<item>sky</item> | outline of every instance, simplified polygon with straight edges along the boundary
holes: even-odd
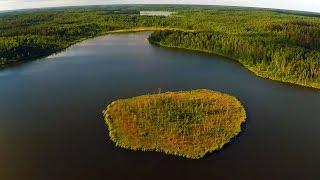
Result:
[[[269,8],[286,9],[307,11],[320,12],[320,0],[0,0],[0,11],[7,10],[35,8],[65,6],[92,5],[109,4],[201,4],[222,5],[239,6],[260,7]]]

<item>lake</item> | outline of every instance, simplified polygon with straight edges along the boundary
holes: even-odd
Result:
[[[241,179],[319,179],[320,145],[320,91],[293,86],[257,77],[237,63],[225,58],[156,47],[149,44],[147,38],[150,32],[114,34],[87,40],[72,47],[61,53],[45,58],[2,70],[0,72],[0,179],[142,179],[200,179],[232,178]],[[111,102],[117,99],[157,92],[198,89],[201,88],[217,90],[237,96],[246,108],[248,118],[241,135],[221,151],[211,154],[200,160],[191,160],[154,152],[135,152],[118,148],[109,140],[107,128],[103,119],[102,110]]]

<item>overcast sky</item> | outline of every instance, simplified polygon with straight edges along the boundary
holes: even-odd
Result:
[[[0,11],[3,10],[21,9],[30,8],[51,7],[60,6],[90,5],[105,4],[205,4],[220,5],[243,6],[261,7],[272,8],[285,9],[300,10],[307,11],[320,12],[320,0],[0,0]]]

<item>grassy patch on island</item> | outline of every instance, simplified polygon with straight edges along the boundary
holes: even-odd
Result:
[[[241,132],[241,124],[245,121],[246,117],[245,110],[239,101],[235,97],[210,90],[192,90],[194,91],[176,92],[169,92],[150,95],[145,95],[126,99],[122,99],[112,102],[103,113],[109,129],[109,134],[111,139],[116,145],[127,149],[149,151],[153,150],[167,153],[194,159],[198,159],[209,153],[220,149],[233,138]]]

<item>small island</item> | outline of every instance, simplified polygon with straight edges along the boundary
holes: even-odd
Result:
[[[241,132],[241,125],[245,122],[246,116],[245,109],[235,97],[215,91],[202,89],[198,90],[175,92],[170,92],[139,96],[127,99],[122,99],[112,102],[103,113],[109,129],[109,135],[111,140],[115,142],[117,146],[128,149],[147,151],[156,151],[174,155],[181,156],[192,159],[198,159],[203,157],[208,153],[221,149],[226,144]]]

